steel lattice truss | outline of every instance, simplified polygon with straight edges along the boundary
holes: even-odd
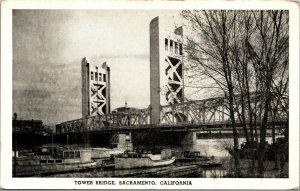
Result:
[[[214,98],[216,99],[211,99],[195,101],[186,102],[181,104],[176,104],[167,106],[163,106],[161,112],[161,124],[173,124],[186,123],[199,124],[217,122],[223,122],[229,119],[229,112],[225,109],[226,105],[225,106],[224,98]]]
[[[161,115],[160,124],[155,124],[157,125],[150,124],[150,108],[138,110],[114,113],[103,115],[91,116],[86,119],[86,128],[83,128],[85,121],[80,119],[64,122],[58,125],[57,124],[58,130],[57,131],[62,133],[69,132],[98,131],[106,131],[120,129],[128,130],[146,128],[151,128],[165,126],[170,126],[183,125],[187,126],[216,125],[223,125],[230,124],[229,105],[227,99],[221,97],[202,100],[192,101],[164,106],[161,107]],[[270,122],[286,122],[288,119],[288,98],[282,97],[279,99],[273,99],[271,106],[271,111],[268,118]],[[242,123],[240,115],[241,105],[241,99],[237,98],[235,102],[236,115],[235,116],[236,123]],[[251,105],[253,112],[257,114],[264,111],[257,109],[261,107],[261,102],[257,102],[256,107],[254,98],[251,97],[252,101]],[[261,118],[257,117],[257,124],[261,123]],[[246,123],[249,123],[249,119],[246,117]]]
[[[168,83],[166,85],[167,91],[165,96],[167,96],[165,98],[168,104],[170,104],[181,103],[183,99],[183,92],[182,94],[183,88],[182,69],[182,63],[180,59],[175,58],[167,56],[166,55],[165,62],[166,62],[168,66],[165,70],[165,74],[168,79]]]
[[[106,104],[106,98],[104,94],[103,96],[103,93],[106,87],[104,86],[106,85],[93,83],[92,82],[90,90],[91,92],[91,115],[100,115],[105,113],[106,112],[104,108]]]

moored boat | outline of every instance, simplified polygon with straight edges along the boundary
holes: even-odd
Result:
[[[161,154],[152,154],[148,153],[146,154],[142,154],[135,152],[128,152],[121,155],[116,155],[114,159],[115,167],[115,169],[123,169],[142,168],[153,167],[164,166],[172,164],[175,160],[175,157],[171,155],[173,152],[169,149],[165,149],[161,151]]]
[[[100,167],[110,167],[114,166],[114,156],[124,153],[122,151],[114,149],[102,148],[91,148],[92,152],[92,159],[97,162],[97,166]]]
[[[218,167],[222,166],[222,163],[214,161],[214,156],[209,157],[201,155],[200,151],[185,151],[183,152],[177,156],[176,157],[176,163],[181,164],[188,165],[186,164],[193,165],[198,165],[199,167],[206,168]]]
[[[96,168],[96,162],[91,160],[91,150],[83,149],[78,150],[56,150],[54,155],[44,155],[24,156],[20,156],[13,160],[13,172],[14,176],[32,176],[44,174],[57,173],[61,172],[74,171],[78,170]]]
[[[200,152],[201,151],[184,151],[184,152],[180,154],[180,155],[176,157],[176,161],[179,162],[194,162],[209,161],[209,158],[205,156],[202,156]]]

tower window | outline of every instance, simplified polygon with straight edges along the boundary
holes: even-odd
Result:
[[[103,74],[99,73],[99,81],[102,81],[102,75]]]
[[[178,44],[179,43],[175,42],[175,54],[178,54]]]
[[[94,80],[94,75],[92,71],[91,74],[91,80]]]
[[[98,74],[99,73],[95,72],[95,80],[98,80]]]
[[[165,38],[165,49],[167,52],[168,48],[168,40],[169,39]]]
[[[173,40],[170,40],[170,52],[173,52]]]
[[[103,74],[103,81],[106,82],[106,74]]]
[[[182,43],[179,43],[179,54],[182,55],[183,55],[182,49],[183,51]]]

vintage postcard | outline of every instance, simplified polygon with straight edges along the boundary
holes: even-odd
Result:
[[[292,1],[174,1],[119,1],[115,2],[95,1],[8,1],[1,1],[1,188],[6,189],[227,189],[299,189],[299,5]]]

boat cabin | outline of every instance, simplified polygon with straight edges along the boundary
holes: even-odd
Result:
[[[91,161],[92,155],[92,151],[90,150],[63,150],[62,153],[62,157],[64,160],[65,161],[69,160],[76,159],[80,160],[80,162],[87,162]]]
[[[124,158],[141,158],[143,155],[139,153],[133,152],[128,152],[124,153],[123,155],[120,155]]]
[[[67,151],[63,151],[63,158],[69,158],[67,159],[72,158],[80,158],[81,154],[82,153],[78,150],[65,150]]]

